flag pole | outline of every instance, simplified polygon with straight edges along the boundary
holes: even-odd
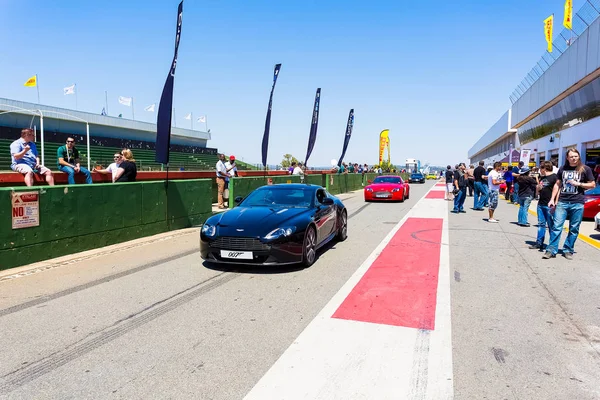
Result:
[[[205,115],[205,128],[206,132],[208,132],[207,121],[207,115]]]
[[[176,127],[176,112],[174,107],[173,109],[173,119],[174,127]]]
[[[105,89],[105,106],[106,108],[105,109],[107,117],[109,113],[108,107],[107,96],[107,92]]]
[[[193,122],[194,118],[193,115],[193,111],[191,114],[191,130],[193,130]]]
[[[36,76],[36,84],[37,94],[38,104],[40,104],[40,100],[39,87],[39,81],[37,73]]]
[[[132,96],[131,100],[132,114],[133,120],[135,120],[134,107],[134,100]]]
[[[78,92],[76,84],[75,85],[75,92],[76,98],[75,96],[76,100],[76,110],[78,110],[78,95],[77,91]]]

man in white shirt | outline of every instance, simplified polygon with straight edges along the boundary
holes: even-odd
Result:
[[[236,160],[234,155],[229,156],[229,161],[226,162],[225,165],[226,168],[230,177],[236,177],[238,176],[238,172],[237,167],[235,163],[235,159]]]
[[[106,169],[102,169],[96,170],[96,172],[104,174],[111,173],[112,175],[112,181],[114,184],[116,177],[116,173],[120,164],[121,164],[122,160],[122,155],[119,153],[115,153],[113,157],[114,161],[114,162],[109,165]]]
[[[488,181],[489,195],[488,199],[489,203],[489,217],[488,222],[492,223],[496,223],[499,221],[493,218],[494,212],[498,205],[498,201],[499,195],[500,185],[503,181],[501,171],[501,162],[494,162],[493,170],[488,173]]]
[[[228,172],[224,162],[225,158],[224,154],[220,153],[218,156],[219,160],[216,164],[216,181],[218,189],[218,209],[225,209],[223,195],[225,188],[226,178],[228,181],[229,177]]]
[[[301,182],[304,182],[304,174],[303,165],[302,163],[298,163],[296,167],[294,169],[292,175],[299,175],[300,177]]]

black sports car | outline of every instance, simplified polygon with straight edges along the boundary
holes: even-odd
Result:
[[[425,175],[421,173],[412,173],[409,177],[409,183],[417,182],[421,183],[425,183],[426,179]]]
[[[304,184],[280,184],[263,186],[253,191],[244,199],[236,198],[237,206],[230,210],[210,217],[202,227],[200,245],[201,257],[208,262],[262,265],[276,265],[302,263],[308,267],[316,261],[316,250],[335,238],[343,242],[347,236],[347,212],[343,203],[320,186]]]

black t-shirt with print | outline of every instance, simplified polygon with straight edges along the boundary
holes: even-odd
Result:
[[[486,170],[483,166],[479,166],[477,167],[476,167],[473,174],[474,174],[474,178],[475,182],[478,182],[483,183],[487,185],[487,179],[484,179],[483,176],[486,175]]]
[[[446,181],[447,185],[449,183],[453,183],[454,175],[452,171],[451,170],[447,170],[445,174]]]
[[[117,182],[136,182],[137,168],[135,163],[130,161],[123,161],[119,166],[119,168],[123,168],[124,170],[123,174],[115,181]]]
[[[539,192],[539,198],[538,205],[543,206],[547,206],[552,196],[552,192],[555,184],[558,178],[557,178],[556,174],[549,174],[551,175],[542,176],[540,182],[543,188]]]
[[[467,179],[464,173],[465,172],[459,171],[461,170],[458,170],[454,171],[454,178],[458,183],[459,188],[463,188],[467,186]]]
[[[526,197],[533,197],[535,193],[537,182],[533,177],[525,175],[521,175],[518,179],[519,187],[518,192],[518,196],[523,198]]]
[[[565,166],[559,168],[557,175],[561,182],[561,188],[559,198],[559,202],[584,204],[584,193],[586,189],[579,186],[574,186],[566,183],[569,180],[573,180],[582,183],[593,182],[594,180],[593,173],[590,167],[586,165],[583,165],[583,170],[581,173],[576,170],[577,167]]]

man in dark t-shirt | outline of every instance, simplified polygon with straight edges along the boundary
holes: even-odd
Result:
[[[553,167],[552,163],[549,161],[544,161],[541,165],[540,170],[541,178],[536,188],[539,195],[538,206],[537,204],[538,227],[538,232],[536,242],[529,247],[531,249],[543,249],[544,239],[545,239],[546,225],[550,233],[552,231],[554,218],[548,205],[549,202],[552,197],[552,192],[557,180],[556,174],[552,173]]]
[[[483,206],[486,204],[488,196],[488,191],[487,176],[485,179],[486,174],[486,170],[484,166],[484,162],[480,161],[478,166],[475,168],[473,173],[474,177],[474,203],[473,210],[483,211],[484,210]]]
[[[553,258],[557,253],[560,239],[566,219],[569,219],[569,230],[563,246],[563,254],[566,259],[573,260],[574,247],[579,231],[579,227],[583,218],[584,204],[584,194],[585,190],[595,188],[595,184],[593,174],[590,167],[582,163],[578,150],[574,149],[569,149],[566,155],[567,161],[563,167],[559,168],[557,175],[557,180],[554,186],[551,199],[548,203],[549,207],[556,205],[553,228],[550,235],[550,241],[543,258]]]
[[[454,175],[450,165],[448,165],[445,173],[446,191],[445,196],[445,200],[449,200],[449,201],[453,200],[454,196],[453,192],[454,188],[453,182],[454,180]]]
[[[466,199],[467,191],[467,177],[465,172],[466,168],[465,163],[460,163],[457,168],[454,172],[454,186],[458,189],[458,193],[456,195],[454,199],[454,209],[450,212],[457,213],[465,213],[464,208],[464,203]]]

